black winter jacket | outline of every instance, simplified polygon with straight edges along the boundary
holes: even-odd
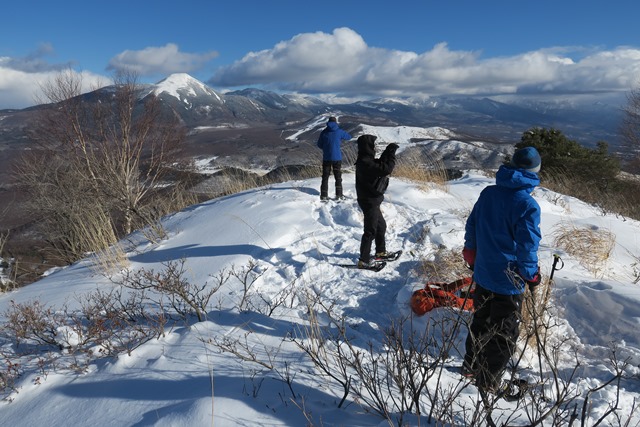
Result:
[[[377,199],[381,202],[384,198],[383,194],[376,191],[373,184],[377,177],[390,175],[395,167],[396,161],[395,151],[399,147],[395,144],[389,144],[378,159],[375,158],[375,144],[376,136],[364,134],[357,139],[358,147],[358,155],[356,163],[356,191],[358,200],[373,200]]]

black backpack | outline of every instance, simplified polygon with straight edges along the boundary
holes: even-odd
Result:
[[[389,176],[387,175],[385,176],[381,176],[377,177],[375,181],[373,183],[373,187],[375,191],[382,195],[383,194],[384,194],[389,184]]]

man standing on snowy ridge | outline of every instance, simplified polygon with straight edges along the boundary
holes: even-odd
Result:
[[[541,238],[540,225],[541,209],[530,193],[540,184],[538,174],[541,164],[540,155],[534,147],[525,147],[515,152],[511,163],[501,166],[496,174],[496,184],[485,188],[481,193],[466,222],[463,257],[472,269],[476,289],[473,296],[474,314],[465,345],[466,351],[462,369],[463,375],[475,378],[475,383],[479,388],[489,392],[497,392],[501,384],[501,377],[514,351],[518,335],[525,286],[529,286],[531,290],[541,282],[537,252]]]
[[[322,149],[323,153],[322,172],[322,177],[320,193],[321,200],[328,200],[328,182],[332,169],[335,179],[335,185],[336,199],[344,199],[343,193],[341,167],[342,161],[341,144],[342,140],[351,140],[352,136],[348,133],[339,127],[336,117],[331,116],[328,120],[326,127],[321,133],[317,142],[317,146]]]

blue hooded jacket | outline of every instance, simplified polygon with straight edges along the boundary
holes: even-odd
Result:
[[[482,191],[466,223],[465,247],[476,250],[474,269],[474,280],[482,287],[498,294],[509,295],[524,293],[524,283],[520,280],[514,280],[513,273],[517,272],[523,279],[532,279],[538,271],[538,259],[537,252],[541,238],[540,225],[541,212],[538,204],[530,194],[540,181],[536,173],[503,165],[499,169],[496,175],[496,185],[489,186]]]
[[[353,138],[349,133],[340,128],[337,122],[329,121],[326,128],[321,133],[317,143],[317,146],[323,150],[323,161],[342,161],[342,155],[340,146],[342,140],[349,140]]]

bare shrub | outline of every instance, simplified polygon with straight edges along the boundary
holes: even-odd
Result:
[[[13,392],[17,391],[16,384],[23,372],[22,366],[18,362],[12,355],[0,354],[0,396],[4,396],[4,398],[9,400],[8,395]]]
[[[116,242],[114,224],[105,207],[96,202],[97,196],[87,181],[80,178],[59,154],[48,155],[38,151],[25,152],[25,157],[18,167],[18,175],[23,188],[29,196],[25,203],[25,209],[37,213],[39,220],[39,227],[49,245],[51,257],[66,263],[72,263],[84,257],[88,253],[107,248]]]
[[[638,284],[640,281],[640,256],[635,254],[630,251],[627,250],[627,251],[629,255],[633,260],[634,261],[630,264],[631,272],[631,277],[634,284]]]
[[[60,345],[58,338],[58,329],[63,323],[52,308],[44,305],[39,301],[36,300],[28,303],[19,303],[11,302],[11,306],[5,316],[7,320],[3,328],[8,331],[18,346],[22,343],[59,347]]]
[[[237,279],[242,285],[242,289],[240,299],[238,303],[238,310],[243,311],[248,310],[253,287],[257,281],[267,270],[261,270],[258,264],[254,259],[250,259],[245,266],[238,268],[236,266],[232,266],[229,274]]]
[[[347,363],[349,359],[344,353],[346,347],[341,345],[339,340],[337,344],[330,333],[331,328],[322,328],[318,318],[321,313],[318,312],[319,297],[308,292],[305,299],[307,303],[308,323],[300,327],[292,338],[293,342],[310,358],[320,375],[327,380],[337,383],[341,391],[341,397],[338,408],[343,406],[351,390],[352,375]],[[338,324],[339,336],[343,336],[345,327],[343,318]],[[337,323],[332,319],[333,325]]]
[[[615,348],[611,353],[609,374],[603,373],[602,382],[595,384],[583,384],[577,374],[585,362],[579,355],[577,346],[566,335],[555,333],[561,326],[542,300],[532,302],[528,307],[541,309],[528,314],[533,321],[524,326],[523,339],[519,341],[519,349],[509,367],[510,379],[521,385],[511,390],[519,394],[509,410],[505,411],[501,397],[478,391],[477,399],[460,399],[462,391],[469,387],[469,381],[461,377],[458,383],[443,379],[443,372],[452,361],[451,356],[464,353],[462,328],[468,328],[471,319],[468,314],[449,308],[441,308],[430,313],[426,329],[422,323],[418,329],[409,317],[392,320],[381,335],[381,342],[359,342],[358,334],[349,327],[349,318],[339,313],[334,304],[325,304],[320,295],[309,294],[306,299],[308,310],[308,324],[301,326],[292,337],[293,342],[308,356],[327,388],[335,388],[340,398],[338,407],[343,407],[350,397],[367,411],[378,414],[391,425],[404,426],[409,414],[425,416],[427,423],[447,425],[489,426],[508,425],[571,425],[582,420],[584,426],[592,414],[590,396],[606,388],[614,397],[606,409],[598,414],[599,421],[622,425],[636,410],[635,406],[622,412],[619,394],[623,388],[624,374],[628,362],[617,359]],[[533,356],[538,359],[523,362],[524,355]],[[533,299],[546,290],[540,286]],[[524,386],[516,378],[529,378]]]
[[[256,297],[251,299],[248,304],[253,311],[263,314],[269,317],[273,316],[277,309],[281,307],[289,308],[293,308],[295,302],[298,298],[297,292],[298,290],[295,281],[289,284],[273,295],[268,295],[261,292],[256,292]]]
[[[0,394],[5,394],[5,399],[12,391],[17,391],[16,381],[24,371],[34,371],[38,374],[34,380],[34,384],[39,384],[53,368],[58,371],[71,370],[75,372],[83,372],[92,360],[99,357],[116,356],[125,352],[129,354],[136,348],[149,340],[163,335],[166,322],[166,318],[162,312],[153,313],[146,310],[147,302],[143,294],[136,293],[124,295],[118,288],[108,292],[96,291],[79,299],[80,309],[72,310],[65,306],[56,309],[45,305],[36,300],[19,304],[13,302],[5,314],[6,321],[0,326],[0,339],[3,343],[0,355]],[[15,342],[15,346],[4,346],[5,341]]]
[[[142,269],[134,271],[126,271],[123,277],[115,282],[125,287],[140,292],[149,292],[145,298],[160,306],[169,317],[171,312],[175,313],[182,319],[187,320],[191,315],[195,315],[200,322],[205,320],[211,299],[230,277],[230,273],[222,271],[215,276],[213,283],[206,283],[199,285],[189,282],[186,277],[185,258],[177,262],[167,262],[163,264],[164,270],[158,272]]]
[[[107,292],[98,290],[88,295],[81,303],[81,310],[68,316],[71,322],[70,330],[76,343],[68,342],[70,347],[79,343],[88,344],[92,342],[100,346],[100,352],[106,356],[115,356],[124,352],[130,355],[133,350],[151,339],[164,336],[167,319],[163,311],[153,312],[147,309],[147,299],[145,293],[123,293],[121,289],[114,289]]]
[[[0,345],[2,349],[7,348],[11,351],[0,353],[0,393],[8,394],[15,389],[16,381],[24,369],[37,370],[42,373],[35,381],[45,378],[50,369],[84,371],[91,360],[100,357],[112,357],[125,353],[130,354],[135,349],[151,339],[163,336],[169,319],[177,314],[179,319],[189,320],[190,316],[196,316],[199,322],[205,319],[211,298],[231,276],[230,272],[223,270],[202,286],[193,285],[185,278],[186,270],[183,262],[167,263],[162,272],[140,270],[136,273],[127,272],[121,280],[120,286],[107,291],[97,290],[78,298],[79,309],[70,310],[67,305],[55,309],[36,300],[23,303],[13,303],[4,315],[5,320],[0,327],[0,342],[13,341],[15,346]],[[252,269],[236,271],[237,276],[247,282],[247,293],[251,286]],[[278,371],[292,388],[294,374],[288,368]],[[236,347],[241,351],[242,347],[236,343]]]
[[[294,342],[312,361],[318,373],[330,383],[338,386],[342,397],[338,406],[342,406],[350,395],[368,411],[376,413],[392,425],[403,425],[408,414],[421,415],[426,402],[430,402],[429,421],[433,418],[441,422],[450,415],[453,421],[459,414],[448,409],[466,385],[464,380],[452,388],[443,388],[442,370],[451,353],[457,351],[458,335],[464,323],[456,310],[441,310],[442,317],[434,317],[425,330],[414,329],[410,317],[403,317],[391,322],[382,335],[382,342],[359,343],[348,325],[348,319],[337,312],[332,304],[325,304],[317,294],[306,297],[309,317],[308,325],[301,327],[292,338]],[[321,316],[328,324],[321,326],[318,320]]]
[[[610,256],[615,244],[615,236],[612,232],[592,226],[579,226],[575,224],[566,222],[562,222],[557,225],[552,234],[554,238],[554,245],[564,250],[570,255],[576,258],[581,265],[595,276],[599,276],[602,272]]]
[[[635,406],[623,409],[619,400],[628,365],[628,361],[618,359],[616,349],[612,347],[608,361],[598,361],[608,366],[608,378],[606,373],[594,384],[584,384],[577,375],[582,366],[590,363],[582,359],[576,346],[568,337],[553,333],[553,329],[558,327],[555,320],[545,308],[541,313],[532,313],[531,317],[536,321],[528,326],[536,328],[525,334],[535,336],[534,340],[525,341],[518,359],[514,361],[512,375],[516,375],[516,370],[529,345],[531,351],[537,355],[537,373],[529,372],[530,379],[537,377],[537,381],[531,381],[518,402],[517,409],[523,410],[529,425],[573,425],[580,420],[584,426],[592,415],[591,401],[590,396],[605,389],[614,396],[614,400],[610,402],[603,412],[598,411],[598,420],[592,425],[598,425],[606,420],[609,425],[627,425],[637,408]],[[524,375],[525,371],[519,371],[520,375]],[[534,307],[534,303],[528,307]]]

